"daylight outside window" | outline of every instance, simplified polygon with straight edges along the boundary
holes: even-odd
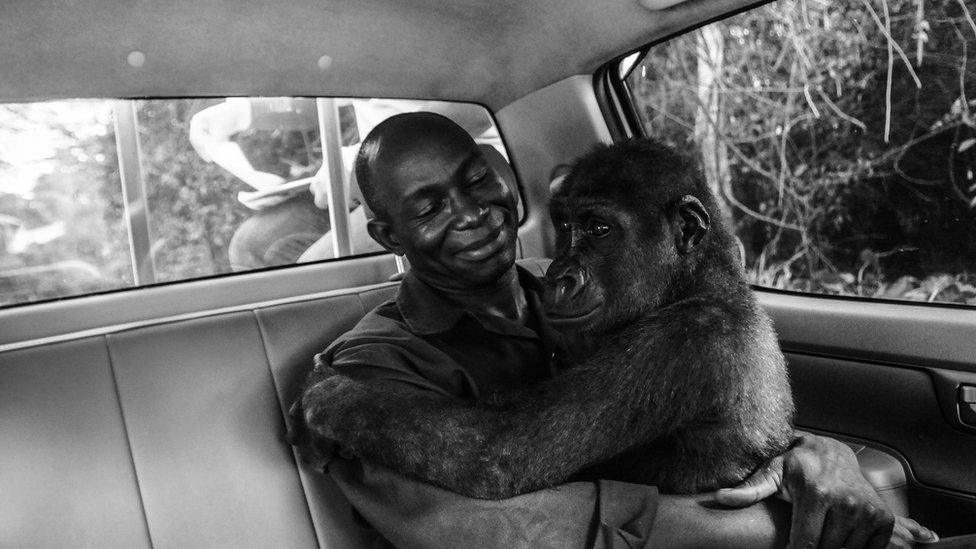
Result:
[[[228,98],[124,100],[68,100],[0,105],[0,306],[371,253],[382,251],[366,232],[366,216],[352,167],[362,139],[377,123],[397,113],[424,110],[449,116],[470,132],[480,144],[506,154],[487,110],[477,105],[431,101],[289,97],[236,97]]]
[[[718,196],[741,242],[747,273],[756,285],[796,291],[890,299],[976,305],[976,28],[970,3],[956,0],[831,2],[812,0],[782,0],[699,29],[651,48],[647,56],[625,80],[647,132],[697,156],[710,186]]]

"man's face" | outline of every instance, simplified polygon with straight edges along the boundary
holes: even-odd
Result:
[[[374,167],[374,176],[381,191],[391,238],[409,259],[412,268],[421,279],[436,287],[449,290],[473,290],[489,286],[510,268],[514,262],[517,227],[516,196],[489,166],[472,140],[466,136],[433,136],[425,135],[397,151],[384,151]]]

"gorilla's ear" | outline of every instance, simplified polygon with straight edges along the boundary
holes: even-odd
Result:
[[[710,217],[704,205],[695,197],[691,195],[684,195],[675,206],[675,218],[677,229],[675,236],[675,242],[678,253],[682,255],[687,255],[698,245],[709,229]]]

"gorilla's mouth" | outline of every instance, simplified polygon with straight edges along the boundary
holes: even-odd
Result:
[[[601,309],[600,303],[589,309],[585,310],[545,309],[545,315],[550,324],[557,325],[576,325],[586,323],[596,316]]]

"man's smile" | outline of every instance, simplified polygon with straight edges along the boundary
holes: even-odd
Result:
[[[494,255],[503,248],[504,248],[507,242],[507,232],[504,224],[501,224],[487,235],[483,238],[478,239],[462,247],[459,251],[454,254],[457,258],[467,261],[482,261]]]

